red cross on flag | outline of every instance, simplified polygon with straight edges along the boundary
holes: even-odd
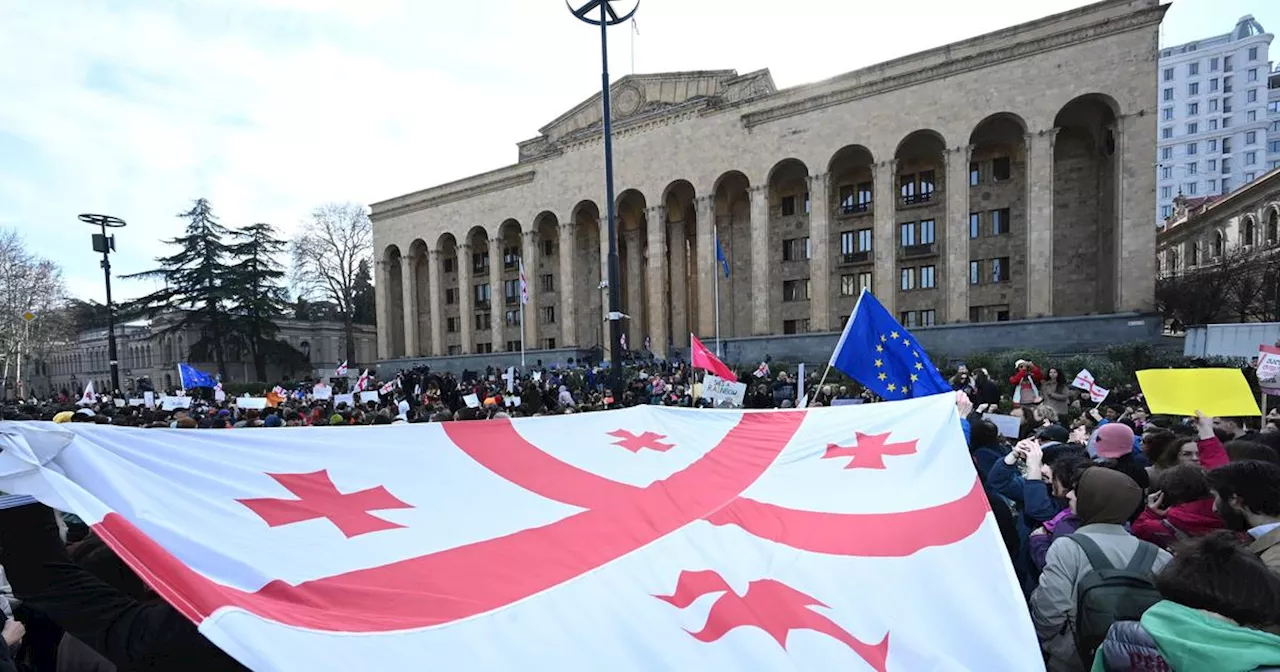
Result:
[[[870,406],[763,412],[719,411],[642,406],[624,410],[526,419],[272,431],[203,432],[196,442],[177,430],[34,422],[8,423],[0,430],[0,491],[33,496],[51,507],[75,513],[211,641],[252,670],[370,669],[511,670],[1043,670],[1037,639],[985,493],[973,473],[951,394]]]
[[[1096,384],[1093,374],[1086,369],[1083,369],[1072,382],[1072,387],[1089,392],[1091,401],[1099,404],[1106,399],[1109,394],[1109,390],[1101,387]]]

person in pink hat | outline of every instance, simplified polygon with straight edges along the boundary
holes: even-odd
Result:
[[[1134,431],[1125,424],[1113,422],[1100,427],[1094,435],[1093,448],[1097,458],[1107,466],[1128,475],[1145,491],[1150,487],[1150,478],[1145,468],[1137,462],[1134,453]]]

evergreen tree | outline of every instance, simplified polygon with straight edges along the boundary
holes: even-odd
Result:
[[[222,241],[231,239],[231,232],[216,220],[207,199],[197,199],[192,208],[178,216],[187,220],[183,235],[163,242],[179,248],[178,252],[170,256],[156,258],[159,268],[122,277],[163,280],[165,287],[136,300],[126,307],[125,312],[142,314],[151,317],[177,309],[181,312],[176,321],[165,329],[166,333],[189,328],[199,331],[200,337],[190,344],[188,353],[182,353],[184,358],[215,362],[219,374],[226,377],[226,350],[234,329],[233,317],[227,310],[234,288],[235,279],[228,262],[231,255],[230,246]]]
[[[285,342],[277,340],[279,329],[276,321],[284,316],[289,308],[287,292],[281,282],[285,275],[276,258],[285,252],[286,242],[275,237],[275,230],[270,224],[257,223],[235,231],[232,235],[234,242],[228,249],[229,255],[237,260],[228,270],[229,289],[228,308],[232,316],[234,332],[232,338],[237,346],[247,353],[255,368],[256,380],[267,381],[266,363],[273,360],[292,369],[303,359],[302,355]]]
[[[371,325],[376,323],[376,298],[371,276],[369,260],[363,258],[359,263],[353,286],[354,323]]]

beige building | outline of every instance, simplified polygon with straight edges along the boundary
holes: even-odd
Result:
[[[1160,277],[1169,277],[1215,264],[1228,254],[1239,251],[1265,250],[1280,245],[1280,169],[1276,169],[1226,195],[1197,198],[1175,197],[1173,214],[1158,234],[1158,258]]]
[[[769,72],[700,71],[624,77],[612,85],[622,309],[632,348],[650,337],[655,353],[687,344],[690,330],[706,337],[715,333],[715,284],[718,280],[723,337],[837,331],[865,286],[908,326],[1151,310],[1155,275],[1154,228],[1158,28],[1166,8],[1154,0],[1107,1],[803,86],[777,90]],[[540,129],[538,136],[520,144],[517,164],[373,204],[379,358],[392,359],[517,350],[522,338],[541,349],[604,346],[604,260],[601,104],[598,93]],[[519,322],[518,260],[524,258],[531,297],[524,325]],[[726,279],[715,260],[717,236],[731,268]]]
[[[149,323],[132,323],[116,326],[120,384],[125,391],[134,391],[138,379],[148,378],[158,391],[178,388],[177,365],[186,358],[191,343],[200,337],[195,328],[165,331],[169,318],[162,316]],[[106,328],[77,333],[75,341],[54,348],[40,361],[30,362],[26,389],[41,395],[65,389],[78,394],[91,379],[99,393],[109,391],[111,382]],[[278,339],[286,342],[310,358],[311,370],[284,371],[277,365],[268,365],[269,384],[289,376],[329,377],[345,356],[344,326],[339,322],[310,322],[280,319]],[[362,362],[373,362],[375,353],[374,326],[356,324],[355,329],[357,362],[350,363],[353,370]],[[256,375],[252,362],[245,356],[230,352],[225,382],[253,381]],[[191,361],[191,365],[210,374],[216,373],[216,364]]]

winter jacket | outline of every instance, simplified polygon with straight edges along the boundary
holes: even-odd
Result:
[[[1079,517],[1068,508],[1063,510],[1051,520],[1045,522],[1043,526],[1045,533],[1031,535],[1028,540],[1031,560],[1037,570],[1043,570],[1048,549],[1056,538],[1067,536],[1075,532],[1080,525]]]
[[[1018,370],[1010,379],[1010,383],[1014,385],[1013,402],[1017,404],[1028,404],[1039,403],[1042,399],[1038,386],[1044,378],[1039,367],[1032,366],[1027,370]]]
[[[1269,568],[1275,572],[1280,573],[1280,528],[1276,528],[1251,543],[1248,549],[1259,556]]]
[[[1131,526],[1131,532],[1139,538],[1165,548],[1182,537],[1198,537],[1223,528],[1225,522],[1213,511],[1214,501],[1211,497],[1175,505],[1168,509],[1163,518],[1148,508],[1143,510]]]
[[[1064,417],[1069,411],[1070,397],[1070,388],[1064,385],[1061,392],[1057,391],[1056,387],[1046,385],[1042,390],[1042,395],[1044,399],[1043,405],[1047,406],[1054,409],[1058,413],[1060,417]]]
[[[1095,657],[1091,672],[1179,672],[1184,671],[1243,672],[1280,672],[1280,636],[1236,625],[1223,617],[1165,600],[1148,609],[1139,622],[1123,621],[1113,624]]]

